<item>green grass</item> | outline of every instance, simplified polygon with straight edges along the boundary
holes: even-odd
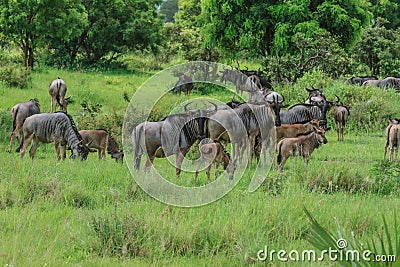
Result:
[[[72,265],[87,266],[244,266],[252,264],[263,267],[266,263],[256,262],[257,252],[267,245],[270,249],[301,250],[313,248],[307,239],[312,229],[302,207],[307,208],[322,226],[336,233],[338,226],[334,218],[347,233],[354,232],[355,237],[362,242],[376,240],[385,230],[380,214],[386,214],[387,225],[394,225],[393,211],[398,209],[400,202],[397,172],[398,164],[383,165],[384,131],[379,130],[345,132],[345,142],[337,142],[336,132],[332,131],[327,134],[328,144],[324,145],[313,153],[306,169],[301,159],[290,158],[280,176],[274,168],[269,172],[266,180],[256,192],[250,194],[247,190],[255,164],[247,170],[236,187],[223,198],[206,206],[194,208],[183,208],[168,206],[151,198],[135,183],[126,165],[117,164],[109,157],[104,161],[98,161],[96,153],[90,155],[86,162],[75,160],[56,161],[54,148],[51,144],[39,146],[35,159],[31,161],[27,155],[22,161],[16,153],[6,153],[11,126],[8,111],[14,104],[35,97],[39,98],[43,112],[49,108],[48,85],[52,79],[58,76],[66,80],[69,92],[76,99],[69,109],[74,118],[81,112],[80,99],[85,98],[103,105],[105,115],[115,109],[124,110],[128,104],[121,98],[125,90],[130,96],[150,74],[134,73],[69,72],[46,69],[33,74],[32,85],[27,90],[12,89],[1,86],[0,123],[3,127],[0,138],[0,266],[68,266]],[[183,173],[179,179],[175,177],[173,167],[164,159],[155,159],[155,166],[164,171],[168,180],[186,186],[194,186],[194,173]],[[178,96],[166,96],[162,105],[170,106],[186,99]],[[231,93],[220,93],[211,95],[222,100],[230,100]],[[203,171],[200,175],[199,185],[208,182]],[[301,266],[320,266],[320,263],[296,263]],[[271,266],[290,265],[274,261]],[[323,265],[336,266],[336,263],[326,261]],[[192,97],[200,96],[199,92]]]

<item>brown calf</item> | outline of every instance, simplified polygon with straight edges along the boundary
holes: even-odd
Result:
[[[89,144],[89,148],[94,148],[98,150],[98,159],[105,159],[105,151],[107,150],[108,154],[110,154],[112,158],[116,159],[116,161],[123,161],[123,151],[119,149],[117,143],[107,131],[102,129],[97,130],[83,130],[79,131],[81,136],[84,141],[84,143]]]
[[[309,122],[304,124],[282,124],[281,126],[275,127],[274,127],[276,131],[276,142],[278,142],[284,138],[291,138],[296,137],[305,133],[308,133],[315,130],[316,128],[320,126],[319,121],[320,120],[314,119]]]
[[[309,157],[314,150],[322,145],[328,142],[325,136],[325,131],[327,131],[331,128],[325,130],[321,127],[319,127],[315,130],[308,134],[293,138],[285,138],[281,140],[278,144],[278,154],[277,158],[278,168],[278,172],[282,172],[285,163],[290,156],[303,156],[306,166],[308,163]]]
[[[334,107],[334,112],[333,112],[335,123],[336,121],[336,128],[338,136],[338,141],[343,141],[344,139],[344,128],[347,122],[348,118],[348,117],[350,114],[350,109],[349,105],[338,105]]]
[[[229,155],[222,145],[218,141],[214,141],[214,142],[201,145],[200,150],[201,155],[198,162],[198,165],[195,176],[195,184],[196,184],[199,171],[201,165],[205,160],[207,164],[206,173],[208,178],[208,182],[210,182],[210,170],[213,162],[215,165],[215,180],[218,176],[218,168],[221,163],[223,164],[223,167],[227,172],[231,181],[233,179],[234,173],[236,166],[236,159],[233,163]]]

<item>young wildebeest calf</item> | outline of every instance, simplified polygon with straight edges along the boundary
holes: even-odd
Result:
[[[230,156],[224,148],[218,141],[214,141],[214,142],[201,145],[200,150],[201,155],[198,162],[198,165],[195,176],[195,184],[196,184],[199,171],[201,165],[205,160],[207,165],[206,172],[208,178],[208,182],[210,182],[210,172],[212,164],[215,163],[215,181],[218,176],[218,168],[221,163],[223,164],[223,168],[227,171],[230,181],[233,179],[234,173],[236,166],[236,160],[232,163]]]
[[[17,137],[18,142],[19,140],[19,134],[24,122],[26,118],[32,115],[41,113],[40,112],[39,103],[37,99],[32,99],[27,102],[20,103],[15,105],[11,110],[11,115],[13,122],[13,131],[11,135],[10,144],[7,152],[11,152],[13,144],[15,137]],[[16,152],[19,152],[18,148]]]
[[[294,138],[286,138],[282,140],[278,143],[278,154],[277,158],[278,168],[278,172],[282,172],[283,167],[285,163],[290,156],[302,156],[305,161],[305,165],[308,165],[309,157],[314,150],[322,145],[322,143],[326,144],[328,142],[325,136],[325,131],[328,131],[330,129],[329,127],[325,130],[321,127],[317,127],[316,131],[312,131],[311,133]]]
[[[348,117],[350,114],[350,109],[349,105],[345,105],[341,104],[343,105],[338,105],[334,107],[334,114],[333,112],[335,123],[336,121],[336,128],[338,136],[338,141],[343,141],[344,139],[344,128],[347,122],[348,118]]]
[[[309,122],[304,124],[282,124],[281,126],[275,127],[274,127],[276,131],[276,142],[278,142],[284,138],[291,138],[296,137],[305,133],[310,133],[310,132],[315,130],[316,128],[320,126],[319,121],[320,120],[314,119]]]
[[[50,112],[55,112],[57,108],[57,103],[60,107],[60,111],[66,112],[67,114],[67,110],[68,100],[70,99],[70,95],[67,99],[65,96],[67,89],[66,85],[64,81],[58,77],[58,78],[54,80],[50,83],[48,91],[49,91],[50,97],[51,99]]]
[[[120,161],[122,164],[124,154],[122,150],[119,149],[117,144],[113,137],[107,131],[103,129],[97,130],[80,130],[79,133],[82,137],[84,143],[89,144],[89,148],[94,148],[98,149],[98,159],[105,159],[105,151],[107,150],[108,154],[118,162]]]

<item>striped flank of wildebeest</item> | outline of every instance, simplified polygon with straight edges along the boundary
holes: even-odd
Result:
[[[312,120],[312,119],[316,119],[320,121],[321,126],[326,126],[327,120],[326,115],[329,110],[333,105],[334,102],[323,100],[316,105],[306,104],[297,104],[291,107],[287,110],[280,110],[280,118],[282,124],[287,124],[306,123]]]
[[[66,144],[71,149],[72,153],[71,157],[74,158],[78,156],[85,161],[89,152],[89,148],[84,144],[81,136],[76,128],[75,124],[71,116],[63,112],[58,112],[56,113],[45,113],[32,115],[26,119],[23,125],[23,130],[24,134],[23,139],[20,145],[20,154],[23,159],[28,145],[33,139],[33,143],[29,152],[31,158],[33,159],[36,149],[40,143],[55,143],[56,154],[58,161],[60,158],[60,145],[63,150],[62,158],[65,159],[66,155]]]
[[[19,142],[19,134],[24,122],[26,118],[35,114],[39,114],[40,110],[39,103],[37,99],[30,99],[29,101],[17,104],[11,109],[11,115],[13,122],[13,131],[10,138],[10,144],[7,152],[11,152],[15,137],[17,137],[17,138]]]

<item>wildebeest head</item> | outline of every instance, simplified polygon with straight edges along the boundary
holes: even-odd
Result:
[[[306,90],[309,94],[307,99],[306,102],[308,104],[315,104],[324,100],[326,100],[326,98],[324,94],[323,93],[323,89],[314,88],[312,85],[312,89],[310,89],[306,88]]]
[[[275,115],[275,126],[281,126],[280,114],[280,110],[282,107],[286,107],[283,105],[284,99],[284,97],[278,93],[273,91],[265,91],[265,95],[264,97],[265,101],[269,104],[270,108],[274,111]]]
[[[77,155],[74,152],[74,148],[73,151],[72,149],[73,153],[71,156],[72,159],[76,158],[76,156],[77,156],[83,161],[87,159],[88,155],[91,151],[91,150],[89,147],[91,143],[93,140],[86,144],[85,144],[82,139],[77,146],[76,149]]]
[[[246,102],[242,102],[235,100],[235,96],[233,96],[231,101],[226,103],[226,105],[233,109],[245,103]]]
[[[331,129],[330,127],[329,127],[325,129],[322,127],[317,127],[315,131],[316,133],[317,140],[320,146],[323,142],[323,144],[329,143],[328,142],[325,136],[325,133]]]
[[[109,152],[107,153],[111,155],[111,158],[115,159],[117,163],[118,162],[123,163],[124,154],[123,150],[119,150],[118,152]]]
[[[205,127],[207,121],[210,116],[216,113],[217,109],[218,109],[216,104],[211,102],[210,103],[214,106],[213,110],[204,109],[200,109],[188,110],[188,106],[193,102],[188,102],[184,107],[185,112],[192,118],[195,119],[198,125],[198,134],[197,139],[201,140],[207,137],[207,133]]]

